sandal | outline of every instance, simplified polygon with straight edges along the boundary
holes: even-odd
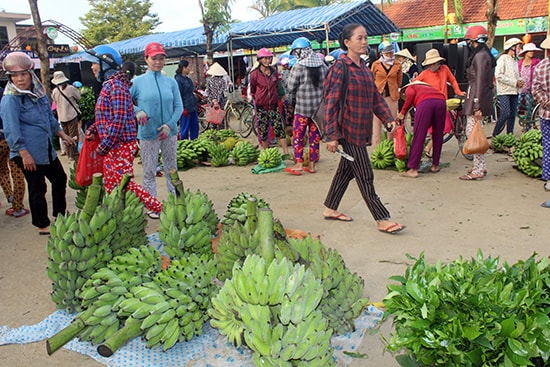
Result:
[[[544,190],[548,192],[549,190],[550,192],[550,181],[548,181],[544,184],[543,188],[544,186]]]
[[[483,179],[485,177],[484,175],[480,176],[476,176],[471,174],[465,174],[467,175],[460,176],[459,179],[462,180],[468,181],[479,180]]]

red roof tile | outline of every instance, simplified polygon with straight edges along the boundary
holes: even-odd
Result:
[[[398,27],[404,29],[425,27],[441,25],[444,23],[444,12],[442,0],[400,0],[390,4],[384,3],[383,8],[378,3],[378,7],[382,9],[385,15],[389,17]],[[498,15],[500,20],[506,20],[526,18],[548,16],[548,0],[498,0]],[[487,20],[485,14],[486,8],[485,1],[477,0],[462,0],[463,23],[483,22]],[[455,12],[452,0],[449,0],[448,11],[450,13]]]

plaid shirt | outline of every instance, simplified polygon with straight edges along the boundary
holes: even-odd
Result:
[[[98,150],[101,154],[105,155],[114,147],[121,143],[128,143],[136,140],[137,130],[134,113],[134,108],[130,91],[131,83],[125,72],[119,71],[111,76],[108,80],[104,82],[95,107],[95,126],[101,140]]]
[[[324,64],[319,67],[320,79],[319,86],[313,84],[312,80],[309,76],[308,67],[297,63],[291,68],[290,75],[288,82],[288,90],[290,94],[294,95],[296,100],[295,113],[307,117],[313,117],[319,108],[320,103],[323,95],[323,79],[327,72],[327,68]],[[313,57],[318,57],[315,53]]]
[[[545,58],[537,65],[534,71],[533,76],[531,91],[536,101],[541,104],[539,114],[543,119],[550,120],[550,58]]]
[[[343,121],[339,122],[338,117],[340,104],[342,81],[342,62],[337,62],[330,68],[327,76],[324,80],[324,88],[326,133],[329,141],[343,139],[352,144],[360,146],[370,145],[372,136],[373,114],[386,124],[394,120],[388,106],[376,87],[373,74],[362,59],[359,68],[347,55],[339,58],[348,65],[349,76],[347,101],[345,103],[345,110],[342,117]]]

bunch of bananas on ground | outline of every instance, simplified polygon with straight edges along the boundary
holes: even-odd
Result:
[[[254,199],[258,208],[269,208],[269,204],[262,199],[253,194],[246,192],[241,192],[236,196],[232,198],[228,204],[227,209],[221,221],[222,224],[227,225],[232,225],[236,221],[241,222],[239,223],[244,224],[247,218],[246,216],[247,206],[249,199]]]
[[[208,153],[209,155],[211,164],[215,167],[220,167],[229,165],[229,157],[230,153],[227,149],[224,143],[215,143],[210,145]]]
[[[77,297],[80,289],[84,283],[95,271],[104,266],[112,257],[111,244],[110,240],[117,227],[117,222],[112,212],[103,207],[98,207],[90,220],[81,210],[73,214],[59,215],[56,220],[50,227],[50,236],[47,247],[48,255],[47,275],[52,281],[52,290],[51,297],[58,308],[71,312],[81,310],[80,303]]]
[[[496,152],[507,152],[509,148],[510,148],[514,147],[517,143],[517,141],[516,137],[512,134],[500,134],[493,138],[491,143],[492,149]]]
[[[374,150],[371,155],[371,162],[374,168],[380,169],[384,169],[389,167],[393,165],[395,160],[393,141],[389,140],[382,140],[378,146]]]
[[[363,297],[364,287],[364,280],[357,274],[350,271],[339,253],[333,249],[329,249],[318,239],[311,236],[301,239],[288,238],[291,247],[300,254],[300,263],[304,264],[321,282],[323,287],[323,296],[319,307],[335,334],[339,335],[355,330],[354,322],[368,303],[368,299]]]
[[[75,337],[90,341],[94,344],[102,343],[118,331],[122,323],[122,319],[118,317],[119,305],[125,300],[125,296],[130,288],[151,280],[153,275],[160,271],[162,263],[160,253],[152,247],[145,245],[138,248],[131,248],[125,253],[115,257],[105,266],[92,274],[82,287],[79,296],[81,307],[85,310],[76,315],[72,323],[49,339],[47,345],[48,354],[52,353]]]
[[[177,169],[183,169],[193,167],[195,166],[199,157],[193,146],[193,140],[189,140],[185,139],[178,141],[177,152]]]
[[[211,257],[213,256],[211,241],[213,236],[216,232],[219,220],[214,209],[213,204],[206,194],[199,192],[191,193],[188,189],[178,195],[170,194],[164,204],[160,216],[159,238],[164,242],[164,251],[172,258],[179,258],[184,257],[186,253],[206,254]]]
[[[104,196],[102,205],[112,211],[116,218],[117,222],[117,229],[113,234],[111,241],[111,250],[114,257],[124,253],[129,249],[133,247],[138,247],[147,244],[147,235],[146,230],[147,222],[144,210],[144,205],[133,191],[129,190],[124,191],[122,187],[118,186],[111,194]]]
[[[216,135],[219,142],[224,142],[228,139],[235,139],[235,141],[239,139],[239,137],[235,131],[230,129],[222,129],[217,131]]]
[[[255,366],[335,366],[330,341],[332,331],[322,313],[317,308],[323,295],[322,285],[312,272],[302,265],[294,264],[286,258],[276,259],[267,264],[263,257],[254,254],[246,257],[242,266],[235,265],[230,279],[226,280],[221,290],[212,300],[212,308],[207,311],[211,318],[210,324],[216,328],[236,346],[245,344],[251,349]]]
[[[514,150],[512,155],[517,165],[518,170],[531,177],[540,177],[542,174],[542,158],[543,154],[542,147],[542,133],[538,130],[532,129],[520,136],[517,146]]]
[[[245,141],[239,141],[230,152],[230,157],[236,165],[240,166],[244,166],[248,164],[257,160],[260,153],[260,151],[249,142]]]
[[[117,340],[114,335],[112,341],[108,337],[102,346],[97,349],[102,355],[112,353],[130,339],[143,334],[148,348],[162,346],[163,350],[169,349],[179,341],[189,341],[196,335],[201,335],[204,322],[208,317],[206,311],[209,307],[212,293],[217,291],[217,287],[213,281],[216,275],[216,270],[214,261],[204,256],[200,257],[191,254],[187,259],[173,260],[168,268],[157,273],[152,281],[133,286],[125,295],[125,299],[118,304],[118,318],[125,319],[125,326],[121,331],[125,340]]]
[[[232,151],[235,146],[240,140],[236,137],[230,136],[231,137],[227,137],[223,142],[227,151]]]
[[[270,147],[272,148],[267,148],[261,151],[258,157],[258,163],[264,168],[272,168],[276,167],[280,165],[282,161],[282,155],[277,147]]]

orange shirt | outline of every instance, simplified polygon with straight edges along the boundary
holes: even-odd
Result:
[[[417,81],[421,81],[429,84],[433,86],[445,96],[448,97],[448,91],[447,82],[449,82],[454,90],[455,94],[462,94],[456,79],[447,65],[442,64],[439,69],[435,73],[428,68],[424,69],[414,80]]]

